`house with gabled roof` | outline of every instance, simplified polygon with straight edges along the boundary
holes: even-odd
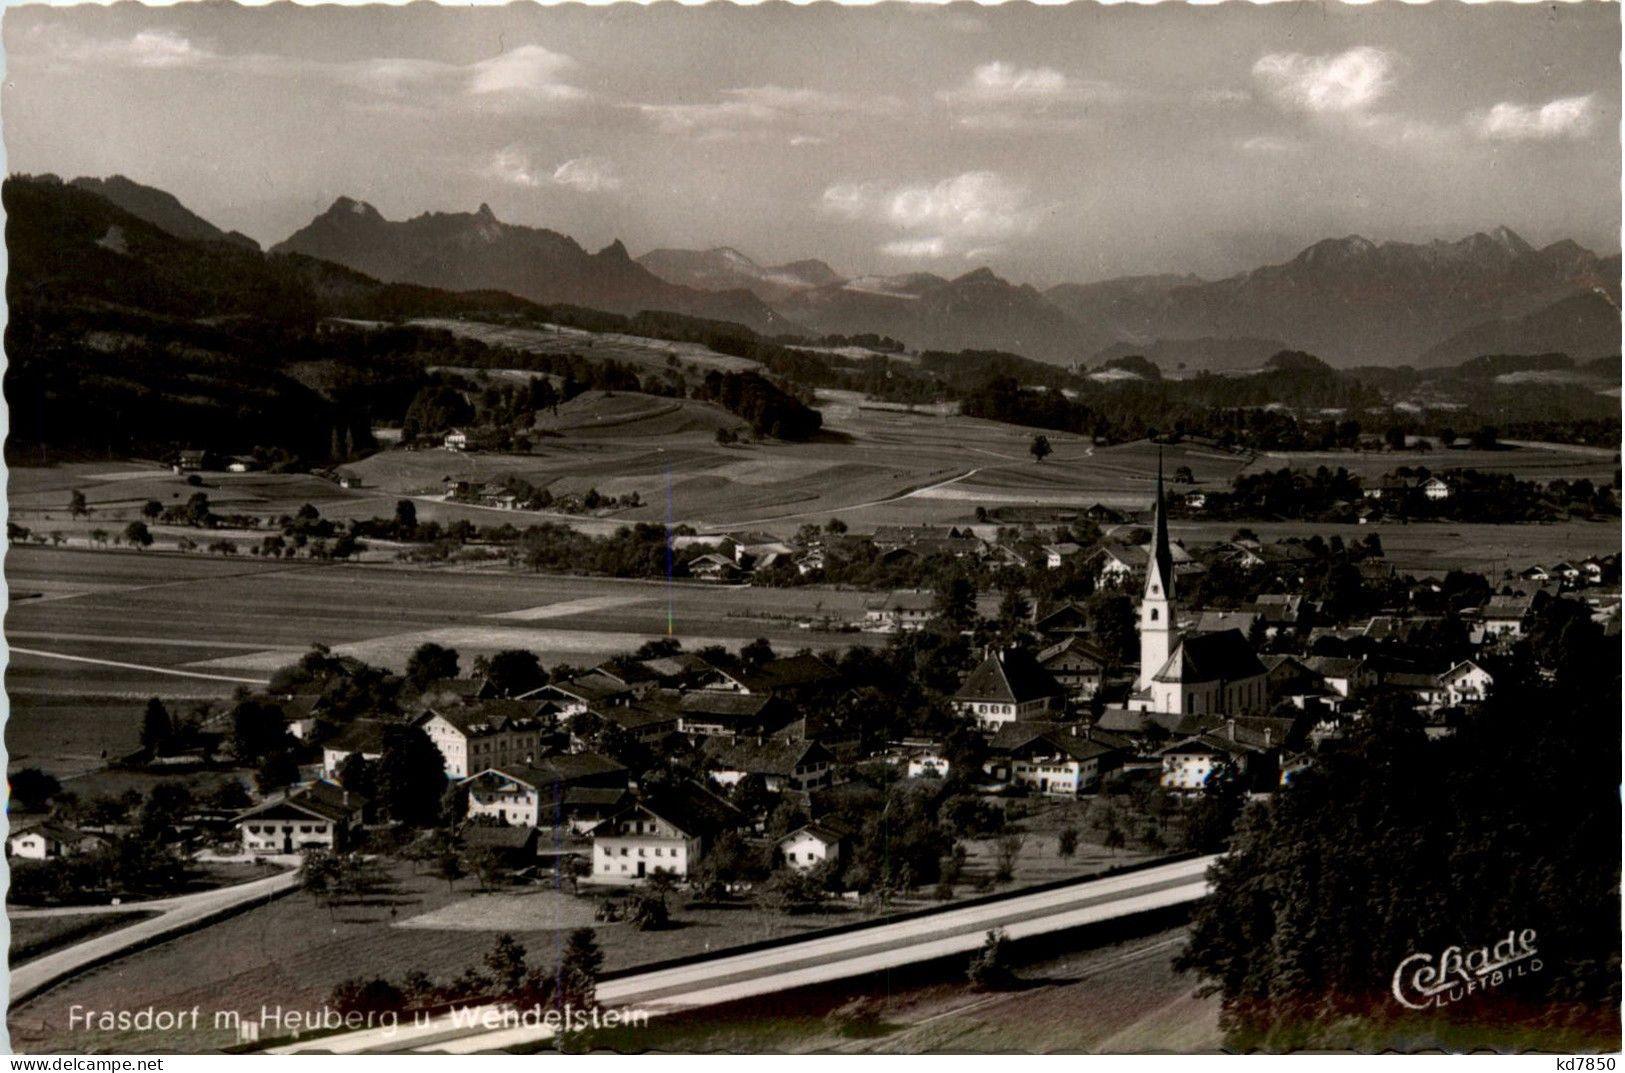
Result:
[[[1035,617],[1034,628],[1037,633],[1046,636],[1053,636],[1086,633],[1090,631],[1090,619],[1086,608],[1076,602],[1065,602],[1043,610]]]
[[[1533,596],[1493,596],[1480,611],[1478,617],[1482,623],[1484,641],[1513,639],[1522,636],[1525,624],[1531,615],[1533,607]]]
[[[12,832],[8,839],[7,847],[10,857],[28,860],[50,860],[92,853],[108,845],[111,838],[98,832],[83,831],[73,826],[53,821],[47,821]]]
[[[412,724],[424,730],[444,756],[448,777],[465,778],[472,772],[530,760],[541,755],[547,724],[539,713],[540,705],[534,702],[505,699],[482,701],[469,706],[426,709]]]
[[[592,882],[615,885],[635,885],[658,871],[679,879],[686,878],[722,832],[738,827],[745,819],[732,805],[693,781],[686,781],[656,789],[592,828]]]
[[[1112,668],[1115,662],[1110,655],[1081,636],[1072,635],[1038,652],[1036,660],[1067,692],[1073,700],[1087,700],[1097,693],[1106,675]]]
[[[239,814],[237,820],[244,852],[251,855],[301,853],[313,849],[333,851],[345,849],[361,821],[366,799],[330,782],[318,781],[269,799]]]
[[[376,762],[382,757],[386,727],[399,724],[376,719],[358,718],[343,728],[331,738],[323,743],[323,756],[322,773],[325,778],[332,778],[337,775],[340,767],[349,756],[358,755],[368,761]]]
[[[709,741],[704,750],[704,764],[712,779],[720,786],[733,787],[748,778],[758,779],[768,792],[806,792],[826,787],[832,782],[835,757],[825,746],[816,742],[736,738]]]
[[[504,824],[523,826],[572,827],[583,829],[605,818],[605,806],[619,805],[628,792],[628,771],[623,765],[594,753],[555,754],[533,762],[489,768],[461,781],[460,785],[467,793],[466,818],[491,817]],[[572,805],[571,790],[588,788],[605,792],[599,795],[576,795],[573,803],[590,805],[584,814]]]
[[[683,694],[678,701],[678,730],[685,735],[712,737],[764,736],[773,734],[796,718],[796,712],[787,702],[770,694],[753,694],[702,690]]]
[[[989,745],[989,758],[983,769],[995,778],[1045,794],[1072,795],[1096,788],[1105,772],[1121,763],[1123,751],[1119,745],[1094,740],[1091,729],[1081,724],[1063,724],[1052,722],[1005,724],[998,729]]]
[[[983,731],[995,731],[1002,724],[1014,721],[1042,719],[1050,713],[1063,710],[1067,691],[1031,654],[1021,649],[1000,649],[989,654],[966,678],[951,700],[955,712],[974,719]]]
[[[788,866],[803,871],[808,871],[830,862],[839,862],[845,854],[855,833],[847,824],[833,816],[807,824],[783,836],[776,844],[777,853]]]
[[[1279,786],[1279,775],[1274,766],[1279,748],[1252,741],[1236,734],[1234,722],[1220,729],[1190,736],[1163,748],[1157,755],[1162,763],[1161,786],[1167,789],[1179,791],[1199,791],[1206,788],[1210,780],[1222,774],[1234,775],[1261,789]]]
[[[551,716],[564,722],[583,711],[623,705],[631,702],[635,692],[618,678],[606,673],[592,671],[567,680],[550,683],[520,695],[517,699],[535,704],[537,715]]]
[[[899,591],[865,602],[863,627],[866,631],[888,633],[917,631],[926,627],[935,616],[935,595],[929,591]]]
[[[1464,660],[1437,676],[1436,682],[1442,704],[1451,707],[1481,703],[1488,698],[1494,683],[1493,676],[1474,660]]]

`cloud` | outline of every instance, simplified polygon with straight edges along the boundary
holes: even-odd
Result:
[[[586,100],[589,94],[564,80],[575,64],[570,58],[537,45],[521,45],[490,58],[468,64],[385,56],[351,61],[326,61],[263,53],[221,53],[168,30],[140,30],[128,38],[92,38],[60,25],[37,26],[18,42],[16,54],[44,62],[62,74],[82,74],[87,68],[198,69],[230,77],[251,76],[299,82],[323,82],[349,88],[391,104],[426,110],[450,107],[559,110]]]
[[[606,159],[588,156],[570,159],[550,170],[546,165],[538,165],[530,151],[520,146],[508,146],[496,152],[482,172],[483,176],[509,184],[532,189],[563,187],[587,193],[607,192],[620,189],[623,183],[612,163]]]
[[[791,145],[819,144],[831,140],[834,134],[857,118],[884,116],[898,112],[902,106],[897,98],[884,95],[857,96],[814,89],[766,85],[725,89],[718,100],[699,103],[644,103],[631,106],[661,133],[707,141],[730,140],[784,141]]]
[[[152,69],[195,67],[218,59],[207,47],[198,46],[182,35],[166,30],[142,30],[127,38],[91,38],[59,25],[47,24],[32,28],[13,44],[13,55],[36,56],[58,67],[65,65],[105,65]]]
[[[1120,99],[1123,95],[1122,89],[1102,80],[1076,80],[1051,67],[1018,67],[1000,60],[978,65],[963,84],[936,94],[961,126],[976,129],[1030,129],[1051,130],[1075,128],[1082,120],[1085,105]]]
[[[1593,122],[1593,95],[1555,99],[1541,106],[1525,105],[1508,102],[1498,103],[1486,112],[1468,120],[1478,137],[1488,140],[1527,141],[1585,137],[1590,132]]]
[[[623,183],[610,161],[595,157],[581,157],[569,160],[559,166],[553,173],[551,179],[554,184],[586,192],[612,191],[620,189]]]
[[[1263,56],[1253,66],[1252,73],[1263,88],[1278,104],[1291,109],[1321,114],[1354,113],[1367,108],[1386,94],[1391,84],[1393,61],[1387,52],[1361,45],[1341,53],[1311,56],[1295,53],[1276,53]]]
[[[556,100],[575,100],[586,96],[583,91],[564,82],[562,76],[576,65],[570,58],[537,45],[523,45],[492,58],[474,63],[469,68],[466,92],[479,97],[538,97]]]
[[[889,229],[898,236],[879,247],[887,255],[907,257],[944,257],[987,248],[990,243],[1028,233],[1036,227],[1041,210],[1032,205],[1027,190],[994,172],[975,171],[930,183],[891,185],[879,183],[839,183],[825,189],[819,206],[830,215]]]

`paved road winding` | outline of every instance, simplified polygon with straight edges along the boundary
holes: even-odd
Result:
[[[602,982],[596,992],[601,1007],[645,1010],[652,1016],[743,999],[972,952],[980,947],[988,930],[1001,927],[1009,938],[1020,939],[1197,900],[1207,894],[1206,870],[1215,858],[1205,857],[911,919],[886,923],[826,937],[787,942],[762,950],[708,959],[674,968],[658,969]],[[428,1024],[363,1030],[278,1046],[272,1053],[477,1053],[536,1045],[554,1035],[549,1026],[511,1026],[500,1023],[503,1007],[494,1004],[463,1012],[459,1025],[441,1017]],[[486,1028],[486,1013],[498,1021]]]

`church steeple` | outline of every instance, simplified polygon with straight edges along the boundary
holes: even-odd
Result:
[[[1163,489],[1162,458],[1159,450],[1152,540],[1149,546],[1145,588],[1140,607],[1140,669],[1138,689],[1148,688],[1152,678],[1167,661],[1176,642],[1174,595],[1175,576],[1168,532]]]
[[[1148,561],[1147,592],[1151,593],[1153,584],[1160,585],[1160,591],[1171,602],[1174,597],[1174,572],[1167,524],[1163,485],[1162,455],[1159,449],[1154,512],[1153,534]]]

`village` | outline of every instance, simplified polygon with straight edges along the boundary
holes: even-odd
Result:
[[[1270,796],[1314,764],[1317,747],[1377,713],[1407,713],[1430,736],[1445,735],[1495,691],[1498,675],[1539,673],[1571,619],[1619,630],[1619,557],[1529,567],[1494,579],[1458,571],[1443,579],[1395,576],[1376,544],[1330,549],[1316,541],[1267,545],[1246,537],[1198,551],[1169,540],[1168,503],[1159,477],[1148,530],[1096,511],[1134,543],[1107,540],[1087,554],[1063,525],[1041,543],[985,541],[970,528],[884,528],[870,538],[882,557],[952,562],[1019,557],[1039,576],[1073,580],[1044,593],[1008,589],[992,614],[962,573],[939,587],[874,596],[848,628],[886,636],[884,648],[777,653],[765,639],[734,652],[658,638],[617,658],[575,669],[522,649],[463,661],[443,646],[422,645],[401,676],[318,646],[257,693],[242,688],[230,708],[197,722],[150,703],[134,768],[179,772],[142,799],[84,800],[14,772],[12,905],[139,904],[205,861],[297,867],[300,887],[331,902],[365,895],[368,860],[413,860],[451,885],[470,876],[485,890],[540,884],[589,900],[598,919],[658,928],[679,911],[672,898],[743,900],[768,913],[806,914],[827,903],[951,898],[1021,883],[1039,846],[1060,862],[1220,849],[1247,800]],[[708,548],[689,563],[695,576],[733,580],[783,561],[811,569],[845,533],[834,526],[782,541],[678,535],[671,546]],[[252,792],[240,783],[194,798],[182,775],[226,763],[255,771]],[[1311,584],[1306,565],[1335,559]],[[110,865],[140,853],[143,867]]]

